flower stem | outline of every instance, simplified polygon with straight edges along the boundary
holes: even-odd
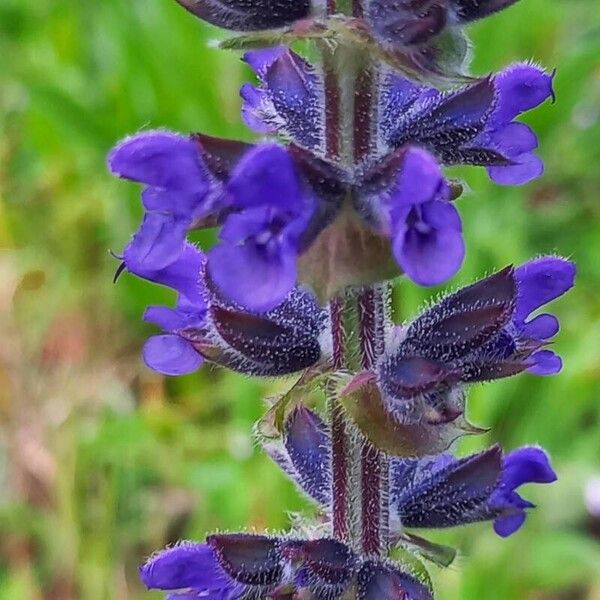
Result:
[[[368,555],[384,555],[387,549],[388,540],[389,500],[388,488],[389,484],[389,461],[387,456],[363,437],[360,458],[361,520],[361,541],[362,551]],[[377,116],[375,81],[376,76],[375,65],[367,58],[364,63],[359,62],[355,75],[354,90],[353,156],[355,165],[359,165],[370,156],[375,146],[373,132]],[[377,359],[384,349],[385,328],[389,303],[385,286],[363,288],[358,297],[359,342],[361,367],[365,370],[372,370]],[[352,15],[362,19],[364,12],[363,0],[352,0]]]
[[[389,458],[365,439],[363,439],[361,450],[361,543],[364,554],[383,555],[387,549],[388,535],[387,530],[389,514],[388,499]],[[359,296],[358,302],[360,351],[362,369],[369,370],[373,368],[377,359],[384,350],[385,328],[389,303],[385,286],[364,288]]]
[[[372,131],[374,112],[373,100],[374,92],[373,88],[374,82],[373,66],[367,63],[364,68],[360,69],[356,74],[355,87],[353,140],[354,150],[354,160],[355,164],[359,164],[370,155],[373,145],[373,140]]]
[[[335,537],[370,555],[382,555],[387,548],[388,498],[388,457],[369,443],[348,419],[332,387],[328,402],[332,441],[332,530]],[[378,357],[383,350],[388,306],[387,289],[384,285],[354,290],[347,290],[344,296],[334,298],[330,304],[334,365],[335,370],[345,369],[354,372],[373,368]]]
[[[363,1],[361,0],[353,0],[352,3],[352,13],[354,17],[361,18],[364,16],[364,12]]]
[[[332,530],[334,537],[367,554],[383,555],[387,549],[388,495],[388,461],[386,456],[367,441],[347,418],[332,384],[328,399],[328,407],[332,441]],[[375,79],[374,67],[368,58],[354,53],[348,48],[331,49],[324,46],[322,50],[325,85],[325,107],[326,155],[329,160],[346,163],[347,167],[352,168],[369,158],[374,147],[373,132],[376,116],[374,85]],[[348,290],[331,300],[330,307],[334,370],[344,369],[353,372],[372,369],[383,348],[388,305],[385,285]],[[337,9],[349,8],[354,16],[362,17],[363,9],[361,0],[355,0],[342,6],[333,0],[327,2],[329,15]]]
[[[349,477],[348,468],[348,448],[346,426],[344,411],[342,407],[335,396],[334,385],[329,393],[328,406],[330,421],[332,445],[332,528],[334,537],[344,541],[349,541],[350,535],[348,513]],[[341,369],[344,364],[344,333],[342,316],[343,304],[339,297],[334,297],[330,303],[331,326],[333,345],[333,365],[335,370]]]

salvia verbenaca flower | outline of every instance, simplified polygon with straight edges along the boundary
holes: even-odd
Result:
[[[465,73],[469,47],[462,26],[516,4],[516,0],[351,0],[338,15],[335,0],[177,0],[187,10],[213,25],[242,33],[225,44],[246,51],[242,58],[258,79],[241,87],[243,121],[264,138],[252,143],[154,129],[126,138],[114,148],[107,159],[113,175],[142,184],[143,221],[122,252],[122,270],[176,292],[175,306],[148,306],[143,318],[161,330],[146,341],[142,357],[149,368],[172,377],[194,372],[206,362],[249,376],[276,377],[298,375],[288,392],[269,400],[269,409],[254,431],[264,450],[316,505],[319,522],[297,521],[289,533],[274,535],[240,533],[209,535],[204,543],[184,542],[152,555],[139,571],[146,587],[165,591],[170,600],[432,600],[434,590],[421,558],[448,567],[457,552],[419,537],[415,531],[490,521],[501,538],[518,532],[533,504],[520,494],[522,484],[549,484],[557,479],[546,451],[533,445],[505,451],[497,445],[467,456],[458,456],[451,446],[461,436],[486,431],[467,422],[465,402],[470,385],[522,374],[556,375],[563,361],[549,346],[559,330],[558,318],[542,309],[574,286],[575,264],[558,256],[541,256],[516,267],[510,266],[438,300],[405,325],[392,324],[388,282],[401,274],[422,287],[444,284],[461,268],[466,250],[458,204],[463,184],[447,177],[445,169],[458,164],[483,167],[496,185],[525,185],[543,174],[536,133],[518,117],[554,97],[552,74],[529,62],[517,63],[487,77],[474,78]],[[191,231],[215,227],[218,241],[205,251],[189,241]],[[300,38],[314,49],[310,60],[287,46]]]
[[[522,63],[513,65],[498,73],[455,92],[441,92],[425,86],[413,84],[407,79],[395,74],[388,75],[381,89],[382,115],[380,122],[380,136],[393,147],[409,144],[418,144],[428,149],[445,165],[466,164],[485,166],[491,179],[500,184],[507,185],[523,184],[542,175],[543,163],[532,153],[537,147],[537,138],[528,126],[513,119],[553,97],[552,76],[534,65]]]
[[[400,532],[404,528],[446,528],[482,521],[493,521],[496,533],[504,538],[513,534],[523,525],[526,516],[525,509],[533,508],[533,504],[521,498],[515,490],[525,483],[550,484],[557,479],[546,453],[539,447],[523,447],[504,455],[497,445],[486,451],[459,459],[447,453],[416,459],[393,458],[390,465],[390,530]],[[267,444],[265,449],[277,464],[287,473],[300,489],[327,511],[331,510],[331,439],[327,426],[316,413],[304,407],[298,407],[288,416],[280,445]]]
[[[261,131],[280,131],[299,145],[287,147],[265,142],[256,146],[199,135],[187,137],[165,132],[149,132],[124,140],[113,152],[108,161],[114,174],[144,183],[143,201],[146,213],[141,227],[125,251],[129,264],[139,263],[140,268],[160,268],[177,259],[189,229],[222,224],[220,243],[209,254],[209,272],[225,296],[253,311],[272,310],[299,282],[297,261],[336,218],[350,197],[353,210],[379,235],[392,241],[393,255],[403,271],[420,285],[442,284],[458,270],[465,255],[461,221],[451,197],[450,188],[437,163],[486,165],[491,177],[499,183],[523,183],[542,174],[542,162],[531,153],[538,143],[529,127],[512,119],[552,95],[551,77],[532,65],[518,65],[458,92],[444,93],[415,85],[397,75],[386,75],[381,88],[379,135],[387,153],[351,171],[322,158],[324,143],[322,110],[323,88],[313,68],[303,59],[287,49],[278,48],[247,53],[246,59],[260,75],[265,88],[243,87],[245,120]]]
[[[125,265],[135,274],[145,279],[174,289],[178,294],[176,307],[152,306],[147,308],[143,319],[162,328],[165,333],[150,337],[144,347],[144,361],[151,368],[166,375],[180,375],[196,371],[205,360],[248,375],[279,376],[294,373],[328,360],[326,349],[331,346],[327,341],[327,313],[318,304],[310,292],[297,288],[290,292],[285,301],[276,308],[261,315],[252,314],[220,297],[206,273],[206,256],[192,244],[186,244],[181,257],[174,263],[160,270],[152,271],[139,270],[130,264],[125,256]]]
[[[527,125],[514,121],[516,117],[553,97],[552,77],[539,67],[525,63],[518,63],[497,74],[453,92],[440,92],[434,88],[416,84],[387,68],[380,74],[379,99],[379,144],[389,150],[405,145],[424,147],[446,165],[469,164],[487,167],[491,178],[498,183],[509,185],[525,183],[539,176],[543,169],[542,162],[531,153],[537,146],[537,138]],[[247,53],[244,58],[256,72],[261,82],[259,89],[247,84],[242,88],[243,112],[247,125],[261,133],[277,131],[291,138],[295,143],[317,151],[324,151],[324,118],[321,110],[324,86],[322,75],[301,57],[288,49],[278,48]]]
[[[167,600],[196,600],[202,598],[218,600],[260,600],[267,597],[276,600],[296,598],[312,598],[335,600],[352,591],[358,600],[402,599],[413,600],[428,600],[432,598],[431,591],[413,575],[402,571],[387,561],[368,559],[357,554],[344,544],[328,537],[306,540],[283,537],[242,534],[219,534],[208,536],[206,543],[185,542],[156,554],[140,569],[142,580],[148,588],[174,592],[167,596]]]
[[[407,327],[396,328],[392,341],[377,365],[379,382],[386,405],[396,418],[404,422],[429,418],[437,421],[452,420],[463,412],[463,384],[488,381],[514,375],[526,370],[538,375],[551,375],[560,371],[562,364],[560,357],[544,347],[558,331],[559,325],[555,316],[546,313],[529,318],[533,312],[570,289],[574,283],[575,269],[573,263],[559,257],[541,257],[514,269],[510,267],[444,298]]]

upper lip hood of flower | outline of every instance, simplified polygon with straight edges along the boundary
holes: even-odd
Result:
[[[290,25],[295,21],[309,16],[311,11],[311,0],[252,0],[251,2],[243,0],[175,0],[182,6],[199,18],[219,27],[236,31],[257,31]]]

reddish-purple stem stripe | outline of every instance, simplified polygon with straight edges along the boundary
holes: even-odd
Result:
[[[363,369],[367,370],[372,368],[374,364],[376,348],[377,320],[378,319],[375,292],[374,288],[367,288],[359,295],[359,338],[361,358],[361,365]]]
[[[329,64],[332,60],[331,56],[325,54],[324,61],[324,68],[325,106],[326,151],[328,158],[336,160],[339,157],[341,141],[340,134],[340,105],[341,101],[338,78],[333,65]]]
[[[332,337],[333,355],[333,366],[334,370],[340,369],[344,363],[344,341],[343,318],[342,309],[343,311],[343,305],[341,299],[338,297],[334,297],[330,302],[330,312]]]
[[[362,492],[361,496],[362,502],[361,520],[362,534],[362,547],[364,552],[369,555],[378,555],[382,547],[381,517],[382,491],[382,476],[383,462],[381,452],[369,443],[364,443],[361,450],[361,472]]]
[[[336,401],[331,412],[332,463],[332,476],[333,534],[335,538],[344,541],[349,541],[350,536],[348,512],[349,508],[349,473],[348,456],[349,450],[344,411],[340,403]]]
[[[354,103],[354,125],[353,129],[354,143],[354,162],[357,164],[362,162],[371,153],[373,142],[372,137],[372,117],[374,108],[373,103],[373,74],[371,68],[367,66],[357,74]]]
[[[384,471],[387,467],[386,457],[365,439],[361,451],[361,494],[362,498],[361,513],[362,548],[365,553],[375,555],[380,554],[386,545],[384,523],[387,518],[387,511],[384,506],[387,496],[382,496],[387,480],[387,475]],[[359,338],[361,357],[361,364],[364,369],[372,369],[379,355],[383,350],[383,343],[385,324],[385,300],[381,289],[373,288],[367,288],[359,295]]]
[[[331,424],[332,452],[331,458],[332,462],[332,496],[333,534],[336,539],[347,541],[350,535],[348,517],[349,503],[349,478],[348,455],[349,451],[344,411],[337,399],[333,399],[330,412]],[[334,297],[330,302],[330,311],[333,353],[333,364],[334,370],[340,369],[344,364],[343,301],[338,297]]]

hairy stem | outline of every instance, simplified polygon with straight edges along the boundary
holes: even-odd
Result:
[[[385,555],[388,543],[389,499],[389,457],[363,438],[360,459],[361,521],[361,545],[364,553],[370,555]],[[376,66],[368,60],[364,64],[360,63],[355,75],[353,146],[354,164],[357,165],[368,159],[376,145],[373,131],[376,124],[377,110],[375,88]],[[388,303],[387,290],[383,287],[365,287],[358,296],[358,305],[360,361],[362,369],[369,370],[373,368],[378,357],[383,352]],[[353,0],[352,11],[354,17],[362,18],[364,13],[363,0]]]
[[[337,397],[336,386],[332,383],[328,400],[332,443],[332,529],[334,537],[343,541],[357,550],[361,549],[361,539],[360,524],[361,520],[360,465],[361,441],[355,427],[348,421],[345,411]],[[334,366],[336,370],[344,369],[355,370],[357,366],[356,359],[358,355],[358,315],[356,294],[349,290],[346,294],[333,299],[330,304],[333,345]]]
[[[332,528],[334,537],[344,541],[349,541],[350,534],[348,512],[349,479],[348,466],[348,447],[345,417],[343,409],[335,396],[334,385],[329,393],[328,406],[330,421],[332,444]],[[330,302],[331,325],[333,345],[333,352],[334,370],[340,370],[344,364],[344,333],[342,316],[343,302],[337,297]]]
[[[389,515],[388,498],[389,461],[387,456],[363,438],[361,452],[361,541],[363,553],[377,555],[385,554],[389,537],[387,532]],[[368,370],[373,368],[377,359],[383,350],[388,306],[387,290],[382,286],[366,288],[361,292],[358,302],[360,355],[362,368]]]
[[[387,548],[388,540],[387,528],[388,518],[388,457],[369,443],[348,419],[332,385],[329,397],[329,415],[332,439],[332,530],[336,538],[369,555],[382,555]],[[343,369],[355,373],[373,368],[378,357],[383,351],[388,304],[386,286],[377,286],[346,290],[344,295],[333,299],[330,304],[334,365],[335,370]]]
[[[332,52],[325,50],[323,54],[324,82],[325,90],[325,120],[326,142],[326,154],[329,159],[334,160],[339,160],[341,149],[341,137],[340,116],[341,104],[340,91],[337,71],[335,67],[335,58]]]
[[[383,555],[387,549],[388,497],[388,475],[389,467],[387,457],[363,438],[348,420],[332,386],[328,401],[328,406],[332,440],[332,529],[334,537],[369,555]],[[344,47],[333,50],[324,46],[322,50],[325,85],[325,108],[326,154],[328,159],[345,163],[351,169],[367,160],[375,147],[373,132],[376,121],[375,90],[375,70],[368,58]],[[354,372],[372,369],[378,357],[383,350],[387,307],[386,288],[381,286],[347,291],[330,302],[334,365],[335,370],[345,369]],[[329,0],[327,6],[329,15],[338,10],[346,10],[358,18],[363,14],[362,0],[338,3],[334,0]]]
[[[355,164],[359,164],[368,157],[371,152],[373,145],[372,137],[373,115],[373,72],[369,65],[365,65],[367,66],[356,73],[355,88],[354,115],[354,131],[353,135],[354,155],[354,160]]]

